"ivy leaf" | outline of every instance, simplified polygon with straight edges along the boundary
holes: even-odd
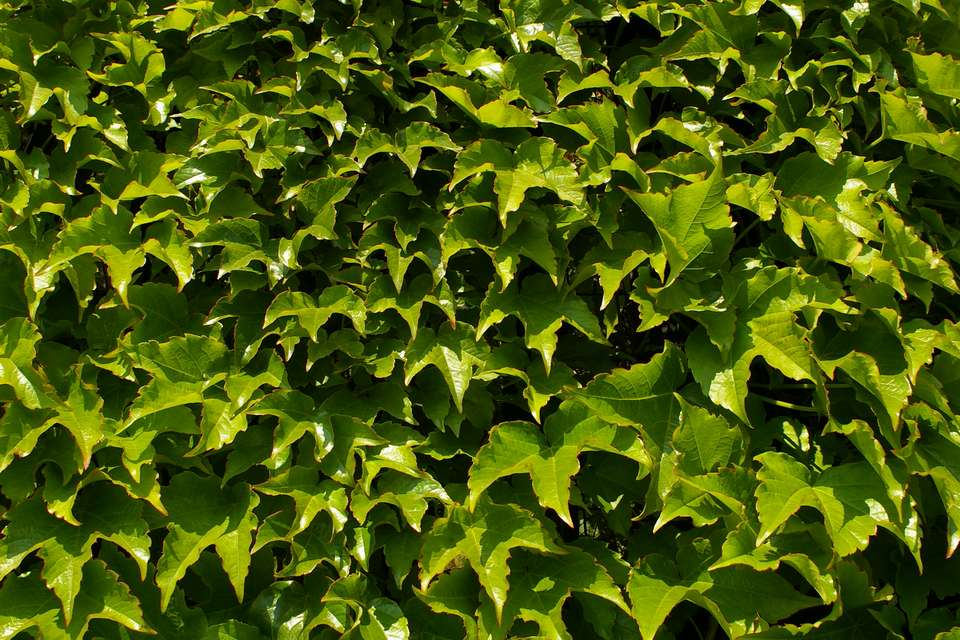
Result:
[[[627,192],[654,224],[663,244],[671,271],[666,283],[674,281],[685,270],[710,273],[725,261],[733,245],[733,226],[725,196],[725,184],[719,164],[706,180],[689,185],[680,186],[668,194]]]
[[[480,587],[476,576],[469,567],[457,567],[439,575],[432,581],[427,589],[415,589],[416,596],[425,603],[434,611],[440,613],[451,614],[458,617],[462,623],[468,637],[473,637],[477,631],[477,621],[476,617]]]
[[[583,259],[583,264],[574,281],[578,283],[594,274],[598,277],[603,294],[599,309],[604,309],[614,300],[623,280],[651,256],[648,250],[650,240],[644,235],[620,232],[613,237],[613,247],[601,246],[591,250]]]
[[[106,564],[99,560],[92,560],[84,565],[80,591],[77,598],[75,615],[67,630],[68,637],[77,638],[84,637],[91,620],[97,619],[108,620],[136,632],[145,631],[147,627],[139,602],[131,593],[127,585],[119,581],[117,575],[108,569]]]
[[[297,201],[305,208],[310,217],[309,227],[311,234],[320,239],[335,239],[334,229],[337,213],[335,206],[348,196],[356,182],[356,178],[328,177],[315,180],[302,185],[296,197]]]
[[[28,409],[39,409],[50,406],[54,402],[46,393],[44,382],[32,364],[36,356],[36,345],[41,337],[35,326],[24,318],[12,318],[0,326],[0,339],[2,339],[2,351],[0,357],[0,384],[11,387],[18,400]]]
[[[875,472],[865,463],[853,463],[831,467],[815,478],[806,467],[785,454],[769,452],[757,457],[764,467],[758,472],[757,509],[762,527],[758,537],[758,543],[765,541],[800,507],[809,506],[821,512],[828,532],[833,540],[837,554],[843,557],[866,547],[871,536],[875,535],[878,526],[892,523],[897,518],[887,510],[889,502]]]
[[[57,416],[57,421],[65,427],[73,437],[80,451],[84,468],[90,464],[92,453],[97,444],[109,433],[110,428],[102,416],[103,401],[97,393],[95,388],[83,384],[78,378],[71,382],[66,402],[62,403],[58,409]]]
[[[51,410],[33,410],[25,408],[21,403],[10,403],[0,420],[0,468],[0,472],[10,466],[16,458],[25,456],[31,452],[37,444],[39,437],[53,426],[55,413]]]
[[[958,291],[954,274],[948,262],[935,252],[917,236],[916,232],[908,226],[888,208],[884,208],[884,245],[881,253],[903,271],[938,285],[952,292]]]
[[[572,397],[593,411],[598,416],[611,423],[631,427],[638,426],[650,438],[647,446],[651,448],[654,458],[658,457],[657,443],[662,443],[679,422],[681,406],[675,392],[686,376],[681,350],[671,343],[667,343],[662,353],[655,355],[645,364],[637,364],[626,370],[620,369],[608,374],[600,375],[582,389],[571,392]]]
[[[48,591],[36,575],[30,573],[23,575],[14,575],[5,579],[0,587],[0,639],[9,640],[24,632],[35,629],[41,633],[49,634],[58,633],[58,621],[61,615],[55,596]]]
[[[760,545],[756,545],[757,532],[751,524],[745,522],[729,533],[723,544],[721,557],[709,568],[714,569],[739,565],[748,567],[758,571],[772,571],[784,564],[791,566],[817,591],[824,603],[836,602],[838,596],[837,581],[828,571],[828,567],[833,560],[833,556],[830,551],[819,546],[812,527],[801,527],[789,533],[776,534]]]
[[[951,558],[960,544],[960,502],[956,498],[956,492],[960,485],[956,454],[959,448],[954,441],[934,429],[927,437],[924,442],[917,447],[915,454],[907,460],[913,471],[930,477],[933,481],[944,507],[948,519],[946,547],[946,556]]]
[[[757,630],[756,620],[779,621],[802,609],[819,604],[817,599],[802,595],[793,589],[786,580],[772,572],[758,572],[743,568],[729,568],[712,571],[692,571],[683,575],[670,559],[660,554],[650,554],[643,561],[639,569],[631,573],[627,588],[634,614],[640,625],[641,636],[646,640],[653,638],[671,611],[681,602],[689,601],[707,609],[717,620],[728,636],[735,637]]]
[[[685,458],[675,459],[674,455],[665,455],[660,459],[659,472],[656,476],[656,495],[662,505],[653,530],[658,531],[676,518],[689,518],[698,527],[712,524],[725,516],[731,519],[746,519],[757,483],[743,468],[734,466],[721,468],[714,472],[698,474],[691,469]]]
[[[126,62],[107,65],[102,74],[87,72],[94,79],[103,84],[114,86],[131,86],[147,97],[148,93],[147,88],[158,80],[165,70],[165,63],[163,52],[153,43],[135,31],[109,34],[96,34],[95,37],[108,43],[122,55]]]
[[[607,572],[590,554],[574,548],[561,556],[550,556],[518,551],[510,561],[511,589],[501,616],[507,628],[516,618],[538,624],[541,635],[548,637],[569,637],[569,631],[561,614],[563,606],[573,592],[588,593],[607,601],[629,614],[629,609],[623,598],[621,591]]]
[[[877,360],[868,354],[852,351],[839,358],[820,358],[820,365],[829,376],[834,377],[836,370],[840,369],[878,401],[879,407],[876,413],[887,433],[891,433],[899,427],[901,410],[907,405],[911,387],[906,371],[885,372],[881,373]]]
[[[507,564],[512,548],[525,548],[547,553],[563,553],[550,534],[532,514],[515,505],[499,505],[480,498],[472,512],[465,507],[454,507],[447,516],[436,521],[424,539],[421,555],[420,588],[425,591],[434,578],[462,556],[477,575],[486,593],[493,601],[498,619],[501,615],[508,596],[510,569]]]
[[[447,504],[451,501],[444,488],[434,479],[417,477],[395,472],[389,472],[377,481],[376,490],[369,496],[355,489],[350,498],[350,509],[359,522],[365,522],[370,511],[378,504],[391,504],[397,507],[409,525],[417,532],[421,532],[422,522],[428,510],[428,499],[434,499]]]
[[[494,189],[498,195],[498,212],[502,226],[507,227],[507,216],[520,208],[527,190],[536,187],[550,189],[562,200],[575,204],[582,204],[584,197],[577,172],[553,141],[543,138],[530,138],[521,143],[512,154],[505,146],[495,140],[481,140],[466,148],[459,154],[450,186],[451,190],[462,181],[476,174],[491,171],[495,174]]]
[[[426,122],[414,122],[397,132],[393,138],[375,129],[366,129],[358,141],[354,152],[358,163],[363,166],[370,157],[380,152],[387,152],[396,154],[407,167],[411,176],[415,175],[422,156],[423,149],[430,148],[460,151],[461,147],[453,142],[447,134],[440,129]]]
[[[227,347],[220,341],[208,336],[187,335],[182,337],[175,337],[162,343],[154,341],[139,345],[131,354],[134,365],[156,377],[172,382],[198,382],[204,389],[224,379],[227,366]]]
[[[569,526],[573,526],[569,508],[571,478],[581,469],[577,456],[584,451],[604,451],[625,456],[638,462],[642,473],[646,473],[652,463],[641,442],[631,430],[616,426],[589,414],[583,405],[567,403],[548,418],[541,433],[536,425],[523,422],[512,422],[497,424],[490,432],[488,442],[477,452],[468,480],[468,505],[474,509],[482,493],[497,479],[517,473],[529,473],[540,504],[554,510]]]
[[[347,511],[347,495],[344,488],[329,480],[320,481],[316,470],[307,467],[295,466],[256,486],[257,491],[272,496],[285,496],[291,498],[295,505],[296,519],[289,533],[290,537],[306,529],[321,511],[326,512],[331,518],[334,533],[339,532],[348,520]]]
[[[717,404],[731,411],[745,423],[749,424],[745,403],[751,363],[755,357],[761,356],[773,367],[794,380],[808,380],[819,384],[819,377],[806,331],[796,323],[795,314],[807,310],[813,313],[818,309],[844,309],[839,293],[827,284],[802,275],[793,270],[768,267],[754,273],[746,272],[732,280],[728,298],[736,308],[737,323],[732,334],[718,332],[717,327],[728,327],[724,324],[697,328],[687,341],[686,347],[691,370],[706,395]]]
[[[881,94],[881,111],[885,136],[891,139],[917,145],[944,155],[955,160],[960,160],[960,133],[953,130],[940,131],[929,121],[925,107],[919,99],[888,92]]]
[[[107,172],[101,190],[111,208],[116,209],[116,202],[152,196],[186,198],[167,175],[179,168],[180,162],[174,157],[151,151],[138,151],[131,154],[126,166],[114,168]]]
[[[97,483],[82,493],[74,511],[81,526],[71,525],[49,514],[37,497],[19,505],[6,516],[10,523],[5,532],[5,538],[0,544],[0,577],[10,575],[32,551],[38,550],[44,565],[41,575],[44,581],[61,603],[65,623],[71,623],[83,580],[83,567],[92,557],[92,547],[97,540],[109,540],[130,553],[144,572],[150,556],[146,524],[141,518],[141,507],[125,496],[121,489],[102,483]]]
[[[183,2],[162,3],[8,2],[0,8],[0,564],[0,637],[327,640],[682,637],[947,637],[954,633],[960,539],[960,328],[956,321],[960,238],[954,213],[960,190],[960,48],[957,0],[828,3],[785,0],[682,2],[567,0]]]
[[[681,466],[688,472],[695,475],[709,473],[727,464],[739,454],[742,448],[742,437],[739,430],[720,415],[714,414],[705,409],[692,404],[680,398],[681,410],[680,426],[672,438],[672,445],[682,456]]]
[[[516,317],[523,323],[525,329],[524,338],[527,347],[539,351],[548,375],[557,343],[556,333],[565,322],[596,342],[605,343],[595,315],[581,298],[571,295],[566,295],[546,278],[538,274],[525,278],[520,285],[512,284],[502,292],[497,292],[492,285],[480,308],[480,318],[477,329],[477,338],[482,337],[484,333],[509,315]]]
[[[474,338],[470,326],[459,322],[456,329],[451,329],[447,326],[441,328],[439,332],[421,331],[406,349],[404,383],[409,384],[417,373],[427,366],[434,366],[440,371],[449,388],[451,396],[458,411],[462,412],[464,397],[475,370],[482,366],[484,351]]]
[[[270,457],[276,456],[286,450],[307,433],[313,436],[317,450],[316,457],[320,459],[332,450],[334,439],[329,417],[316,409],[314,400],[303,393],[293,390],[278,390],[268,395],[247,411],[251,415],[267,415],[277,417],[278,423],[273,435],[273,443]]]
[[[51,258],[53,264],[64,261],[72,260],[79,255],[91,253],[104,262],[110,275],[111,281],[123,301],[127,300],[128,288],[133,279],[134,272],[143,265],[146,258],[140,242],[139,232],[131,231],[133,215],[123,207],[113,212],[106,205],[95,209],[90,216],[71,221],[61,232]]]
[[[960,63],[955,58],[934,52],[926,55],[911,52],[911,57],[919,85],[929,91],[947,97],[960,98],[960,92],[957,88],[960,84]]]
[[[164,489],[163,500],[168,512],[168,531],[157,567],[156,582],[160,589],[160,610],[166,610],[177,584],[208,546],[214,545],[238,598],[242,600],[245,580],[250,561],[249,551],[252,540],[252,531],[258,521],[252,512],[260,500],[241,482],[222,490],[216,477],[203,478],[186,470],[176,475]]]
[[[351,289],[343,285],[337,285],[325,289],[318,298],[296,291],[285,291],[276,296],[266,311],[263,327],[266,328],[280,318],[295,317],[315,342],[320,328],[335,313],[347,317],[359,333],[364,334],[366,311],[362,301]]]

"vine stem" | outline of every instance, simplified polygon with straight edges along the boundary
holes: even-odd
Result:
[[[817,387],[810,383],[794,383],[772,384],[761,384],[751,384],[752,387],[775,390],[776,389],[813,389]],[[824,385],[828,388],[852,388],[853,385],[846,383],[831,383],[833,384]]]
[[[758,224],[762,221],[759,217],[752,221],[735,237],[733,245],[734,246],[738,245],[741,240]]]
[[[719,626],[718,622],[715,618],[711,616],[711,620],[706,634],[704,637],[704,640],[714,640],[716,636]]]
[[[816,408],[796,404],[772,398],[759,394],[752,394],[754,395],[763,401],[776,406],[793,410],[811,413],[820,413]]]

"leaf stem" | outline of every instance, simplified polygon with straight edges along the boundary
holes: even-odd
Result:
[[[735,237],[733,245],[734,246],[738,245],[741,240],[762,220],[760,218],[756,218],[751,222]]]
[[[752,394],[767,403],[784,408],[803,412],[814,413],[821,413],[816,408],[796,404],[772,398],[759,394]]]
[[[717,619],[711,616],[710,624],[709,624],[706,636],[705,635],[704,640],[713,640],[716,636],[719,626]]]
[[[752,387],[775,390],[776,389],[812,389],[816,388],[816,385],[809,383],[793,383],[771,384],[764,384],[758,383],[749,385]],[[853,385],[846,383],[832,383],[824,386],[828,388],[851,388]]]

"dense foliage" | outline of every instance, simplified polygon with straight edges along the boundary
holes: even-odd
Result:
[[[0,35],[0,638],[205,639],[408,638],[959,638],[960,571],[960,300],[954,270],[960,259],[960,3],[956,0],[653,0],[350,0],[2,0]]]

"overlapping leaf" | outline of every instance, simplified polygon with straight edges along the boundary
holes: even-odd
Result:
[[[960,473],[956,413],[960,411],[956,203],[960,194],[960,51],[957,0],[633,2],[537,0],[459,3],[429,0],[194,2],[167,4],[0,1],[0,638],[414,638],[949,637],[957,623],[956,549],[960,546]]]

